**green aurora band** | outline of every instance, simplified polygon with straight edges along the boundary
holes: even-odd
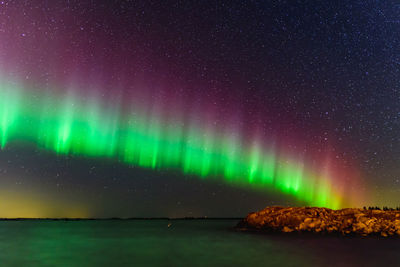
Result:
[[[123,114],[117,106],[106,106],[97,97],[81,98],[73,94],[68,94],[62,97],[54,94],[36,93],[19,85],[6,82],[2,80],[0,84],[0,143],[2,150],[9,142],[21,140],[31,142],[40,148],[52,151],[58,154],[69,154],[96,157],[114,158],[127,164],[154,169],[173,169],[202,178],[211,177],[221,177],[226,183],[238,186],[248,186],[258,189],[271,189],[294,196],[298,200],[311,205],[337,208],[343,205],[343,197],[339,190],[334,189],[331,178],[306,169],[303,164],[277,155],[273,148],[265,150],[255,143],[245,148],[238,138],[231,135],[218,135],[215,130],[205,129],[193,125],[184,127],[183,122],[163,121],[161,116],[154,112],[141,112],[137,110]]]

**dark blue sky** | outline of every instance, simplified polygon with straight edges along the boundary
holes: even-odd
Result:
[[[358,171],[364,185],[360,190],[373,190],[375,205],[400,206],[397,196],[400,192],[400,7],[397,1],[92,1],[5,1],[0,2],[0,54],[12,61],[19,74],[34,80],[39,86],[48,81],[48,67],[41,58],[55,58],[62,61],[79,59],[81,69],[75,70],[102,74],[99,83],[110,84],[130,76],[149,78],[177,86],[173,94],[190,98],[197,97],[213,103],[221,116],[216,118],[216,124],[223,123],[225,115],[241,111],[241,126],[251,133],[255,127],[262,130],[262,136],[279,135],[296,140],[286,145],[315,150],[329,146],[335,158]],[[112,161],[100,161],[86,158],[56,157],[30,147],[16,144],[0,152],[0,183],[16,191],[30,190],[61,202],[76,201],[86,205],[92,216],[242,216],[251,211],[272,204],[294,204],[293,199],[278,194],[264,195],[253,191],[229,187],[217,180],[204,182],[174,173],[144,170],[120,165]],[[39,46],[17,45],[17,40],[43,32]]]

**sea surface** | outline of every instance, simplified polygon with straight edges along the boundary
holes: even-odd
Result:
[[[376,237],[356,237],[324,236],[289,234],[258,234],[234,231],[233,227],[237,224],[238,220],[104,220],[80,221],[0,221],[0,266],[386,266],[400,266],[400,239],[393,238],[387,239]]]

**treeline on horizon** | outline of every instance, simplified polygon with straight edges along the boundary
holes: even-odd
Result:
[[[382,207],[382,210],[381,208],[377,206],[373,207],[369,206],[368,208],[364,206],[363,209],[366,210],[377,210],[392,211],[400,211],[400,207],[392,208],[387,207],[387,206]]]

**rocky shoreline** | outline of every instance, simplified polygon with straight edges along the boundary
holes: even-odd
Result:
[[[333,233],[348,235],[360,235],[364,236],[371,235],[379,235],[384,237],[393,236],[400,236],[400,210],[390,210],[349,208],[338,210],[334,210],[326,208],[308,207],[268,207],[260,211],[248,214],[246,218],[239,222],[236,229],[241,230],[284,232],[287,233],[294,232]]]

